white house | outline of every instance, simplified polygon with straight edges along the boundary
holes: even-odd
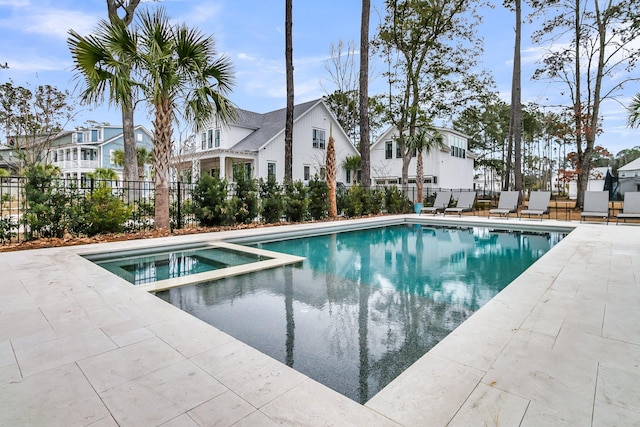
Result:
[[[233,182],[234,170],[243,169],[248,176],[266,179],[271,176],[281,183],[284,178],[285,143],[284,139],[286,108],[262,114],[238,109],[238,116],[230,123],[224,125],[214,120],[199,131],[195,151],[178,159],[174,157],[174,163],[182,163],[182,170],[185,164],[190,165],[194,179],[202,173],[208,173]],[[339,167],[346,157],[359,154],[339,124],[322,99],[318,99],[294,106],[293,145],[292,158],[293,164],[292,179],[306,182],[316,174],[324,178],[327,143],[331,132],[335,141],[336,159],[338,167],[337,181],[345,181],[348,172]]]
[[[587,183],[586,191],[601,191],[605,190],[605,186],[607,174],[611,172],[611,167],[596,167],[590,169],[589,176]],[[569,181],[569,199],[576,199],[578,191],[577,188],[577,178]]]
[[[442,147],[433,149],[428,153],[423,153],[423,165],[425,189],[432,188],[463,189],[472,189],[474,184],[474,160],[476,156],[468,150],[468,137],[462,133],[451,129],[437,128],[438,132],[442,135]],[[393,126],[385,131],[372,145],[370,158],[372,180],[375,185],[400,184],[402,173],[402,154],[397,140],[398,130]],[[415,185],[416,179],[416,157],[414,156],[409,163],[408,178],[410,185]]]
[[[618,169],[618,192],[623,195],[626,192],[635,192],[640,191],[640,157],[623,166]]]
[[[66,131],[62,133],[53,140],[48,154],[50,163],[61,170],[61,176],[68,178],[75,178],[81,181],[86,179],[87,174],[93,172],[98,168],[106,168],[113,169],[122,180],[123,167],[114,163],[114,151],[124,151],[123,132],[123,127],[104,125],[100,125],[89,128],[80,128],[73,131]],[[151,152],[153,148],[153,135],[143,126],[136,126],[134,130],[135,139],[137,148],[144,148]],[[150,178],[147,167],[146,179]]]

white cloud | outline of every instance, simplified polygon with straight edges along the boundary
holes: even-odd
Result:
[[[58,39],[66,39],[68,30],[72,28],[81,34],[89,33],[95,26],[98,20],[95,16],[72,10],[32,8],[14,9],[12,16],[0,20],[0,26],[18,33],[35,34]]]

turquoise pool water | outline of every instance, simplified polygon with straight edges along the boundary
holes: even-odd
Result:
[[[251,254],[239,252],[225,248],[216,247],[185,250],[173,250],[143,255],[124,256],[104,261],[96,261],[97,264],[135,285],[141,285],[168,279],[176,278],[259,261],[267,258]]]
[[[494,231],[484,228],[449,228],[413,225],[403,225],[256,244],[261,248],[307,257],[302,266],[290,266],[159,292],[158,296],[248,344],[356,401],[364,403],[435,345],[545,253],[564,236],[559,233],[531,233],[508,231]]]

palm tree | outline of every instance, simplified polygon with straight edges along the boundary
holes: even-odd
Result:
[[[68,43],[74,62],[74,68],[77,73],[75,78],[82,79],[81,85],[82,91],[80,96],[83,102],[90,104],[101,104],[107,95],[110,102],[121,107],[123,122],[123,135],[125,155],[124,168],[125,181],[135,180],[135,140],[133,136],[133,124],[134,98],[136,86],[131,77],[131,68],[136,51],[136,45],[135,34],[127,30],[128,19],[112,19],[111,23],[104,20],[100,21],[95,35],[84,37],[70,29]]]
[[[442,137],[440,133],[434,128],[427,126],[422,126],[417,128],[414,135],[408,136],[406,140],[407,147],[417,151],[416,176],[417,197],[415,203],[423,203],[424,198],[423,195],[424,174],[423,165],[423,152],[428,153],[435,148],[439,148],[443,146]]]
[[[640,92],[633,97],[631,102],[628,108],[629,116],[628,118],[630,127],[640,127]]]
[[[357,172],[361,167],[361,157],[358,155],[354,155],[352,156],[346,156],[342,163],[342,168],[349,171],[353,171],[352,180],[352,184],[357,184]]]
[[[326,181],[328,188],[329,205],[328,214],[330,218],[337,218],[336,182],[336,168],[335,141],[332,135],[332,127],[330,124],[330,133],[327,147],[326,164]]]
[[[145,165],[153,163],[153,159],[152,152],[143,147],[136,147],[136,157],[137,165],[136,169],[137,173],[137,179],[140,180],[144,179],[144,171]],[[121,150],[116,150],[113,154],[113,163],[117,166],[123,166],[125,162],[125,152]]]
[[[216,58],[217,54],[213,38],[202,35],[199,31],[189,28],[185,25],[172,25],[163,7],[157,9],[153,14],[148,11],[141,15],[135,66],[141,76],[139,83],[142,92],[151,105],[154,112],[154,145],[153,154],[155,174],[155,228],[169,228],[169,168],[172,151],[172,124],[178,112],[182,112],[185,119],[194,123],[199,128],[215,115],[223,123],[227,123],[235,114],[235,109],[226,94],[230,92],[233,82],[232,66],[229,60],[224,56]]]

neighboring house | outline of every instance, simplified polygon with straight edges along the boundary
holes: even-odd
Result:
[[[588,179],[586,191],[604,191],[606,182],[607,174],[611,174],[611,167],[595,167],[590,170]],[[577,178],[576,178],[569,181],[569,199],[577,199]]]
[[[640,191],[640,157],[623,166],[618,169],[618,192],[623,195],[626,192],[636,192]]]
[[[100,125],[92,128],[80,128],[73,131],[65,131],[54,140],[49,151],[49,163],[59,168],[63,177],[68,178],[75,178],[83,182],[89,173],[93,172],[98,168],[106,168],[113,169],[122,180],[123,167],[114,164],[114,151],[124,151],[122,127],[106,125]],[[150,152],[153,148],[153,135],[143,126],[136,126],[134,130],[135,139],[137,148],[144,147]],[[144,179],[150,180],[149,167],[146,167]]]
[[[474,160],[477,156],[468,150],[468,137],[458,131],[442,128],[435,128],[442,136],[443,147],[435,148],[428,153],[423,153],[423,176],[425,188],[472,189],[474,185]],[[401,184],[402,170],[402,154],[397,140],[398,130],[393,126],[384,131],[371,147],[371,177],[374,185]],[[409,163],[408,176],[409,184],[413,186],[416,182],[416,156],[414,155]]]
[[[236,119],[226,125],[221,124],[214,120],[197,133],[196,149],[189,154],[174,157],[174,164],[180,163],[179,168],[191,167],[193,179],[205,173],[221,177],[232,183],[235,171],[241,170],[250,177],[267,179],[271,175],[279,182],[283,182],[285,166],[285,146],[284,137],[286,108],[262,114],[239,109]],[[345,157],[359,154],[339,124],[322,99],[319,99],[294,106],[293,147],[292,155],[293,163],[292,179],[306,182],[315,175],[324,178],[325,170],[326,151],[331,132],[335,141],[337,172],[337,181],[346,181],[347,172],[340,167]]]

